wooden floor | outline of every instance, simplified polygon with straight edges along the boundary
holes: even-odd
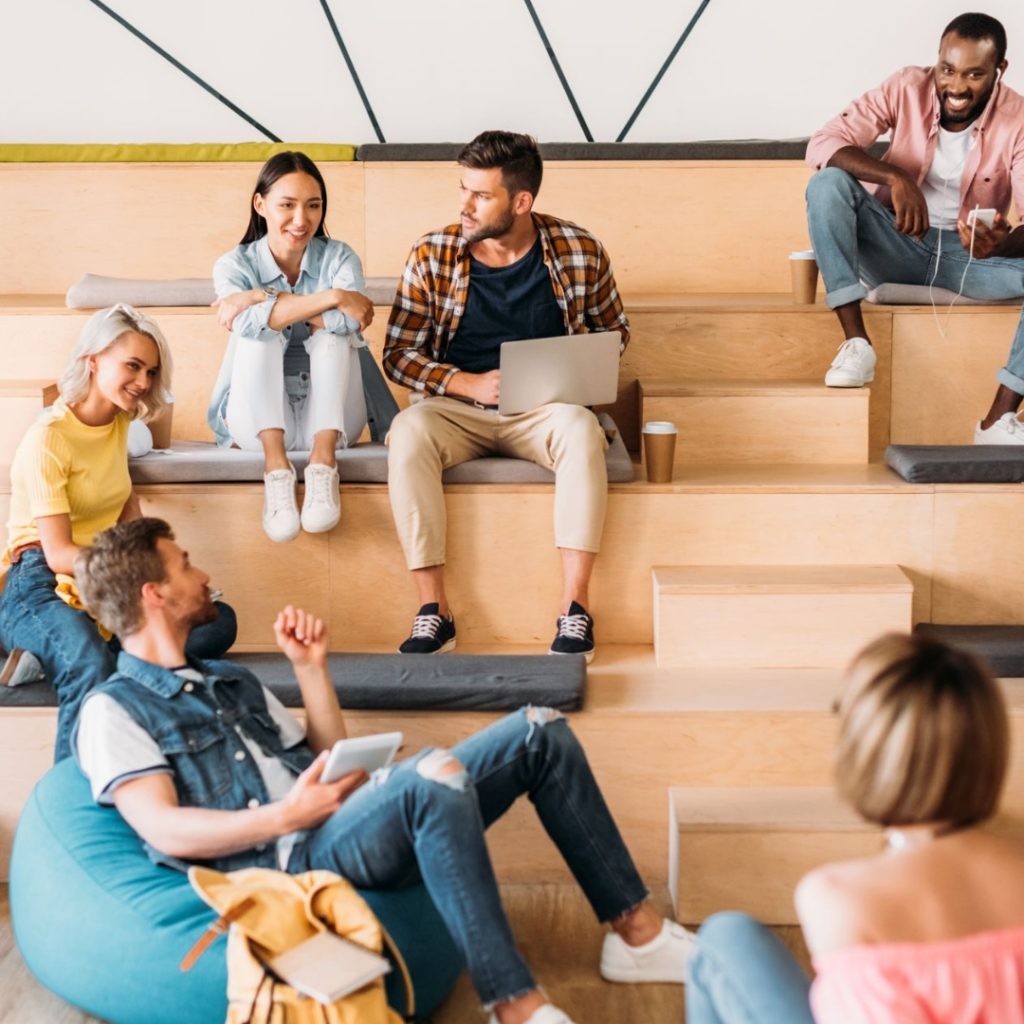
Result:
[[[683,1020],[683,988],[669,985],[615,985],[603,981],[596,972],[603,933],[576,887],[564,885],[515,885],[502,888],[507,910],[522,949],[552,1001],[571,1014],[578,1024],[610,1022],[617,1024],[677,1024]],[[14,944],[9,914],[8,887],[0,885],[0,1024],[101,1024],[98,1019],[75,1009],[40,986],[30,974]],[[480,1024],[484,1019],[465,973],[448,1001],[432,1018],[433,1024]],[[798,928],[777,929],[786,943],[806,966],[807,960]],[[661,909],[668,911],[667,895],[659,893],[656,898]]]

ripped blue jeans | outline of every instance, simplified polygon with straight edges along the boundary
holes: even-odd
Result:
[[[391,769],[380,771],[321,826],[297,842],[289,861],[289,872],[331,869],[361,888],[397,888],[422,879],[463,956],[478,994],[485,1007],[536,989],[535,979],[517,948],[500,900],[499,890],[483,834],[523,794],[530,798],[544,827],[572,871],[600,921],[613,920],[640,904],[648,894],[601,794],[582,749],[564,718],[548,708],[523,708],[446,751],[429,749]]]

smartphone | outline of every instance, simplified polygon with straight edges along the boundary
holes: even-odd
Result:
[[[333,746],[321,778],[322,782],[333,782],[345,775],[358,769],[363,769],[370,773],[391,763],[401,746],[403,739],[402,731],[392,732],[339,740]]]
[[[967,217],[967,224],[972,226],[975,222],[979,222],[990,228],[993,226],[997,211],[991,208],[976,208],[969,211]]]

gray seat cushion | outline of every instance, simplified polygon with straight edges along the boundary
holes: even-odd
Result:
[[[132,479],[135,484],[263,481],[263,459],[261,453],[219,447],[212,443],[174,440],[171,448],[153,451],[128,463]],[[487,457],[466,462],[444,472],[444,483],[551,483],[555,479],[552,472],[529,461],[500,457]],[[384,444],[366,442],[338,452],[339,477],[343,483],[384,483],[387,479],[387,453]],[[629,482],[634,476],[633,463],[613,420],[605,413],[598,417],[606,430],[612,432],[614,438],[605,454],[609,482]],[[308,452],[292,452],[290,457],[300,475],[308,459]]]
[[[933,287],[930,294],[927,286],[890,283],[884,283],[868,291],[867,301],[878,304],[886,304],[931,305],[933,301],[936,306],[963,305],[1007,305],[1020,306],[1024,300],[1024,296],[1010,298],[999,300],[970,298],[962,295],[958,297],[955,292],[943,288]]]
[[[216,299],[212,278],[194,278],[170,280],[118,278],[91,274],[86,274],[70,287],[66,295],[66,306],[75,309],[94,309],[108,307],[121,301],[137,307],[158,306],[195,306],[208,307]],[[366,278],[365,293],[377,305],[391,305],[394,300],[398,277]]]
[[[586,679],[586,663],[582,655],[461,655],[335,654],[329,656],[330,671],[343,708],[374,710],[444,710],[509,711],[526,704],[549,706],[564,711],[575,711],[583,707]],[[251,669],[287,707],[300,707],[302,703],[293,672],[283,654],[236,654],[233,659]],[[48,683],[40,682],[12,688],[0,686],[0,707],[56,707],[56,695]]]
[[[969,651],[982,658],[996,676],[1005,678],[1024,677],[1024,625],[947,625],[922,623],[915,627],[915,631]]]
[[[950,446],[928,446],[890,445],[885,452],[885,462],[906,481],[913,483],[1015,483],[1024,482],[1024,446],[974,445]]]

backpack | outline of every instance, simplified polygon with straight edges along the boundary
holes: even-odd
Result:
[[[283,953],[321,931],[327,929],[378,954],[387,946],[388,954],[400,972],[405,985],[407,1020],[414,1016],[414,998],[410,976],[401,955],[365,901],[346,880],[328,871],[311,871],[297,876],[266,868],[251,868],[225,873],[194,866],[189,870],[189,879],[196,892],[221,915],[193,947],[180,965],[186,971],[214,940],[230,925],[227,949],[228,977],[228,1010],[225,1024],[401,1024],[403,1018],[388,1006],[383,976],[329,1005],[302,994],[279,979],[264,965],[267,959]]]

